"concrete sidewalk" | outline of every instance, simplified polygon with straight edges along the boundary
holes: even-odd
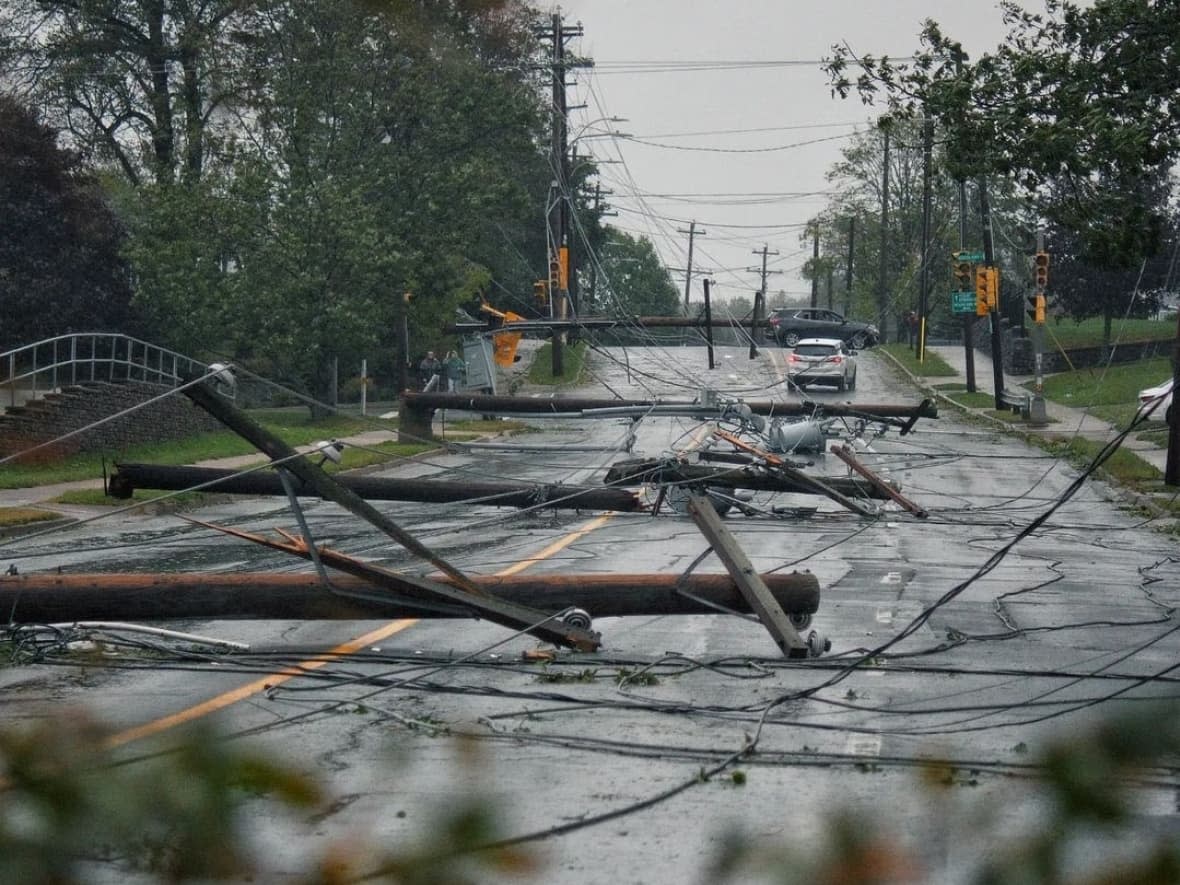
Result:
[[[1034,433],[1047,437],[1066,439],[1077,436],[1105,443],[1119,434],[1119,429],[1079,408],[1074,408],[1045,399],[1045,411],[1050,423],[1039,427],[1020,421],[1009,422],[1011,427],[1027,433]],[[1134,434],[1123,441],[1123,446],[1164,472],[1167,456],[1166,446],[1139,439]],[[993,394],[995,389],[992,358],[976,349],[973,353],[976,390]],[[929,351],[936,354],[956,370],[958,380],[966,383],[966,354],[963,346],[940,345],[929,347]],[[1004,375],[1003,386],[1010,391],[1027,389],[1022,385],[1033,380],[1033,376],[1020,376]],[[946,377],[924,380],[936,384],[949,383],[957,379]]]

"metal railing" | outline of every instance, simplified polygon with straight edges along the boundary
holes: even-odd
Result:
[[[91,381],[121,381],[138,380],[174,386],[178,385],[184,375],[203,374],[208,368],[206,364],[162,347],[119,333],[70,333],[30,344],[0,354],[0,389],[9,405],[16,406],[68,386]]]

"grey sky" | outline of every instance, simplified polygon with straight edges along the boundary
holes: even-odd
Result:
[[[917,36],[924,18],[934,18],[974,56],[995,46],[1006,33],[998,5],[990,0],[821,0],[568,0],[559,7],[568,26],[581,21],[585,36],[570,43],[571,50],[594,58],[596,67],[572,75],[568,103],[588,106],[570,113],[570,134],[581,153],[619,162],[601,166],[601,184],[615,193],[608,200],[620,213],[609,222],[630,232],[648,235],[670,267],[685,267],[689,220],[708,232],[696,240],[693,268],[710,267],[718,296],[750,295],[759,285],[758,274],[746,271],[762,261],[753,251],[770,247],[769,269],[783,272],[768,277],[769,300],[807,295],[811,285],[798,274],[811,249],[799,239],[803,224],[824,206],[825,176],[852,132],[868,125],[877,112],[855,99],[833,99],[817,63],[835,43],[847,42],[857,54],[906,56],[918,47]],[[624,140],[599,134],[612,129],[635,136]],[[626,123],[593,122],[609,116],[626,117]],[[701,301],[699,282],[694,275],[693,302]],[[1029,9],[1043,10],[1041,2],[1029,2]],[[683,274],[674,274],[678,286],[683,288]]]

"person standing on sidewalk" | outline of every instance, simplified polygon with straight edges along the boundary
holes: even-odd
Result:
[[[439,386],[440,380],[441,364],[432,351],[428,351],[419,365],[419,375],[423,392],[428,392],[434,390]]]
[[[452,349],[443,362],[443,369],[447,384],[447,392],[454,392],[466,374],[466,365],[463,359]]]

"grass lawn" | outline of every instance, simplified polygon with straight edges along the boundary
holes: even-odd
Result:
[[[183,440],[134,446],[117,453],[118,460],[174,465],[190,464],[200,460],[249,454],[257,451],[255,447],[230,430],[199,434]],[[383,423],[392,429],[393,425],[384,422],[337,416],[312,422],[306,409],[285,411],[268,410],[255,416],[259,423],[293,446],[305,445],[319,440],[373,429]],[[57,462],[25,465],[8,462],[0,472],[0,488],[21,488],[100,477],[103,473],[104,459],[108,466],[112,455],[91,454],[74,456]]]
[[[1162,473],[1153,465],[1141,458],[1131,450],[1120,448],[1104,464],[1102,469],[1112,476],[1117,482],[1128,487],[1142,489],[1147,486],[1157,484],[1162,478]],[[1043,445],[1052,453],[1067,459],[1076,466],[1081,467],[1087,466],[1105,445],[1101,442],[1080,437],[1074,437],[1066,441],[1048,441]]]
[[[552,342],[546,342],[538,349],[528,372],[528,382],[540,385],[556,385],[576,383],[581,374],[588,348],[585,341],[579,341],[574,344],[565,346],[562,353],[563,363],[561,376],[554,376],[552,369]]]
[[[1140,362],[1114,365],[1104,369],[1083,369],[1049,376],[1045,379],[1043,391],[1045,398],[1075,408],[1086,408],[1097,417],[1119,427],[1125,427],[1131,422],[1138,407],[1137,397],[1140,390],[1158,384],[1172,373],[1168,358],[1159,358]]]
[[[1101,317],[1087,318],[1079,323],[1067,318],[1060,321],[1052,320],[1045,325],[1049,347],[1071,348],[1103,345],[1103,322]],[[1112,341],[1170,340],[1176,336],[1177,326],[1175,319],[1154,320],[1134,319],[1122,320],[1117,318],[1112,322],[1111,333]]]
[[[884,350],[912,374],[918,377],[952,377],[958,374],[955,369],[945,362],[937,353],[927,350],[923,361],[919,362],[915,353],[909,346],[903,343],[892,343],[894,344],[879,345],[878,349]]]

